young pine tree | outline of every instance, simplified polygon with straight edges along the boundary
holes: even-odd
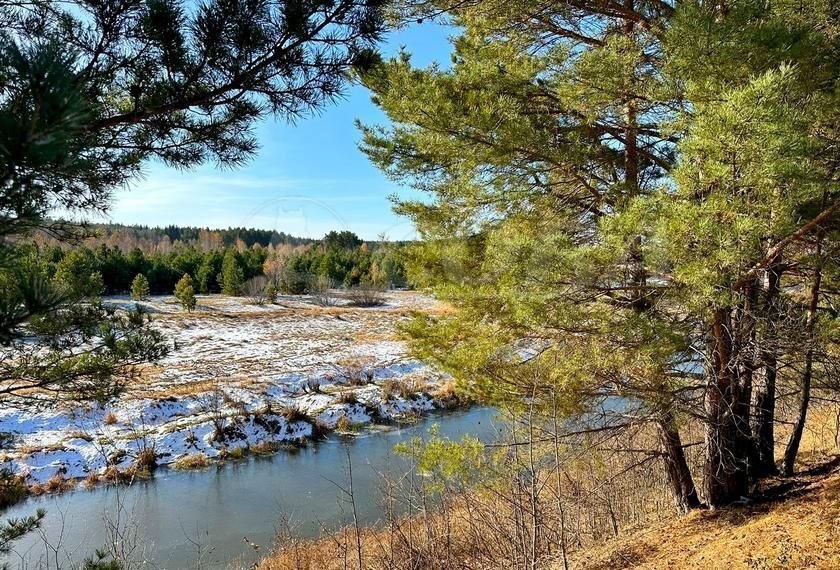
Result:
[[[131,296],[133,300],[144,300],[148,298],[150,293],[149,283],[146,277],[142,274],[137,274],[137,275],[132,282],[131,287]]]
[[[223,295],[234,296],[240,296],[244,282],[244,272],[239,262],[236,252],[232,249],[228,249],[224,257],[222,264],[222,270],[219,279]]]
[[[195,289],[194,291],[193,281],[189,274],[184,274],[184,276],[180,279],[176,285],[174,293],[176,298],[183,308],[190,312],[195,308],[196,304]]]

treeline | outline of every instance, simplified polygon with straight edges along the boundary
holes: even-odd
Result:
[[[365,243],[351,232],[330,232],[321,242],[293,247],[289,243],[276,247],[270,243],[266,247],[256,241],[249,247],[230,246],[204,251],[197,245],[180,243],[166,252],[147,253],[138,247],[124,253],[121,248],[103,244],[94,248],[83,246],[70,249],[44,244],[32,246],[28,253],[42,261],[36,266],[47,276],[78,297],[118,294],[130,291],[134,279],[139,275],[146,277],[150,294],[171,294],[184,274],[190,276],[198,293],[242,294],[248,280],[264,276],[281,291],[296,294],[308,293],[314,277],[324,277],[330,285],[350,287],[363,282],[375,283],[385,287],[406,286],[405,272],[401,261],[399,246]]]
[[[288,246],[293,247],[326,245],[345,247],[349,244],[354,247],[361,245],[363,241],[351,231],[331,231],[322,239],[299,237],[280,231],[255,228],[235,227],[224,229],[217,229],[170,225],[163,227],[152,227],[143,225],[93,224],[87,227],[87,233],[81,241],[82,245],[91,249],[95,249],[103,245],[119,248],[123,253],[128,253],[135,249],[139,249],[145,253],[167,253],[181,246],[192,246],[204,252],[232,247],[241,250],[258,246],[265,248]],[[38,244],[67,247],[67,240],[51,231],[42,231],[34,238]],[[389,243],[397,246],[405,245],[410,242],[367,241],[369,247],[376,248]]]
[[[145,253],[169,253],[172,249],[183,245],[192,246],[204,252],[233,247],[239,249],[249,248],[257,245],[264,247],[287,245],[294,247],[319,244],[319,240],[294,236],[281,231],[239,227],[217,229],[170,225],[163,227],[153,227],[142,225],[94,224],[88,227],[88,236],[81,242],[88,248],[95,249],[102,245],[118,248],[124,253],[128,253],[135,249],[139,249]],[[39,243],[52,246],[67,245],[64,241],[55,237],[52,233],[45,232],[36,237]]]

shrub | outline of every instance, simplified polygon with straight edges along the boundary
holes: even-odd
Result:
[[[58,473],[50,478],[43,486],[43,490],[50,493],[59,493],[75,488],[75,481],[72,479],[65,479],[63,475]]]
[[[345,404],[355,404],[359,403],[358,397],[355,392],[348,390],[340,393],[336,400],[338,403]]]
[[[284,267],[281,276],[279,286],[280,290],[286,294],[297,295],[301,295],[307,292],[312,280],[310,275],[295,270],[289,267]]]
[[[245,295],[248,299],[250,303],[258,305],[264,305],[267,301],[267,294],[268,280],[265,276],[261,275],[252,278],[244,284],[243,289]]]
[[[4,509],[24,499],[29,493],[25,480],[22,476],[12,473],[7,467],[0,469],[0,509]]]
[[[305,412],[298,408],[293,406],[289,406],[282,409],[280,413],[289,424],[302,421],[309,421],[309,417]]]
[[[319,275],[312,278],[309,288],[311,299],[314,303],[324,307],[333,306],[337,304],[338,298],[333,292],[334,283],[328,277]]]
[[[137,469],[150,472],[154,470],[157,466],[157,454],[153,448],[145,448],[138,452],[136,459],[135,457],[134,465]]]
[[[174,294],[179,303],[190,313],[196,306],[196,301],[195,292],[192,279],[189,274],[185,274],[177,283],[175,289]]]
[[[276,303],[277,299],[278,292],[278,288],[275,282],[270,279],[265,289],[265,299],[267,303],[272,304]]]
[[[346,415],[342,415],[337,422],[336,426],[336,430],[340,432],[351,433],[358,432],[361,427],[360,425],[351,421]]]
[[[266,455],[274,453],[279,449],[279,445],[277,442],[267,441],[263,441],[254,444],[249,447],[249,452],[256,455]]]
[[[343,377],[347,384],[352,385],[364,385],[373,381],[373,371],[369,368],[373,362],[373,358],[349,358],[342,360],[339,364]]]
[[[384,305],[386,301],[385,290],[384,286],[379,285],[369,282],[363,282],[351,288],[344,294],[351,306],[360,307],[371,307]]]
[[[202,453],[197,453],[193,454],[187,454],[180,457],[172,464],[173,468],[185,470],[194,469],[201,469],[209,467],[210,461],[206,455]]]
[[[137,274],[131,285],[131,298],[135,300],[144,300],[148,298],[150,293],[149,283],[146,277],[142,274]]]

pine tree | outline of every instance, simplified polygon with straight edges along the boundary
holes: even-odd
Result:
[[[149,296],[150,293],[148,279],[142,274],[137,274],[137,275],[132,282],[131,287],[131,296],[133,300],[146,300]]]
[[[182,306],[189,313],[195,308],[197,303],[192,279],[188,273],[183,276],[176,285],[174,293],[175,297]]]
[[[238,257],[236,253],[233,249],[228,249],[225,254],[222,264],[222,270],[219,277],[220,284],[223,295],[233,296],[237,296],[241,294],[244,281],[244,272],[239,263]]]
[[[0,15],[4,25],[0,46],[0,219],[0,337],[6,357],[0,365],[0,380],[6,387],[2,398],[28,391],[51,396],[32,399],[43,405],[68,400],[105,400],[121,393],[123,379],[138,362],[159,360],[168,350],[160,334],[149,327],[149,316],[139,310],[123,314],[91,297],[101,294],[102,274],[63,272],[56,280],[32,270],[23,245],[36,229],[66,241],[89,235],[85,227],[48,216],[67,211],[82,217],[107,211],[113,191],[136,177],[144,163],[154,159],[180,168],[208,161],[230,166],[242,164],[256,149],[254,124],[268,113],[288,119],[304,116],[339,96],[350,66],[364,67],[376,60],[372,49],[383,28],[382,1],[341,0],[335,2],[212,0],[194,5],[174,0],[139,2],[72,2],[40,0],[34,3],[2,2]],[[20,341],[24,329],[29,342]]]
[[[818,2],[806,11],[791,5],[747,2],[726,7],[646,1],[558,4],[500,1],[465,3],[444,1],[397,3],[409,18],[445,12],[463,32],[455,39],[452,68],[415,68],[406,52],[361,76],[392,123],[389,128],[362,126],[364,152],[387,173],[429,194],[431,199],[398,201],[397,211],[412,218],[425,240],[410,252],[409,277],[459,307],[457,314],[418,318],[407,330],[415,352],[453,373],[463,388],[491,403],[562,413],[576,426],[618,431],[629,425],[651,425],[659,435],[658,449],[679,509],[698,507],[701,497],[685,457],[679,428],[688,418],[700,418],[706,431],[702,497],[712,508],[738,499],[758,475],[757,443],[767,421],[753,430],[749,422],[776,403],[755,404],[752,395],[760,392],[756,369],[774,369],[773,359],[799,359],[792,345],[803,336],[802,319],[786,317],[755,285],[792,262],[797,267],[804,259],[799,251],[840,208],[831,168],[837,105],[830,94],[838,78],[833,35],[837,17]],[[781,304],[802,305],[780,284]],[[536,356],[522,358],[523,343]]]

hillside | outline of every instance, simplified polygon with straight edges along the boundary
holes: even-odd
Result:
[[[840,568],[840,551],[837,547],[837,540],[840,535],[840,457],[823,457],[818,460],[812,460],[807,468],[794,478],[769,481],[756,500],[750,504],[716,511],[701,511],[688,516],[631,530],[624,536],[576,556],[570,567],[581,570],[610,570],[622,568],[647,569],[743,569],[756,570],[833,569]]]

